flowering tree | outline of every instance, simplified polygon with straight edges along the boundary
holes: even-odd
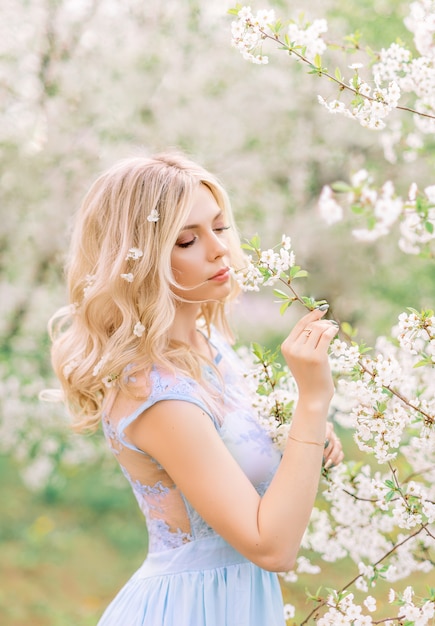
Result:
[[[392,586],[418,572],[432,572],[435,565],[435,316],[433,310],[409,309],[401,314],[389,337],[379,337],[373,350],[355,341],[355,333],[348,324],[341,324],[341,334],[332,344],[330,357],[337,384],[331,417],[345,429],[351,429],[358,448],[367,455],[360,464],[351,461],[324,472],[325,486],[323,495],[329,506],[315,509],[304,542],[296,571],[282,575],[289,583],[301,572],[319,573],[320,566],[309,561],[310,554],[332,563],[350,557],[355,570],[349,581],[337,590],[325,580],[321,589],[309,595],[315,606],[297,624],[314,622],[321,626],[379,624],[431,625],[435,615],[435,589],[428,589],[424,597],[417,598],[412,585],[399,592]],[[269,63],[262,46],[269,40],[308,67],[310,73],[327,78],[338,86],[341,97],[330,101],[319,95],[319,101],[332,115],[341,114],[372,130],[385,129],[390,113],[397,107],[413,114],[419,138],[415,145],[423,146],[422,134],[431,135],[435,129],[435,83],[434,62],[435,3],[429,0],[411,3],[411,12],[405,23],[414,34],[418,56],[414,58],[405,46],[395,43],[378,54],[372,52],[372,79],[361,79],[362,63],[351,64],[352,77],[347,81],[338,67],[332,76],[324,66],[322,56],[330,45],[323,38],[328,26],[324,19],[301,23],[291,20],[286,26],[268,9],[253,14],[249,7],[236,7],[232,31],[233,43],[247,60],[259,65]],[[378,191],[366,169],[353,174],[350,183],[339,182],[323,188],[319,201],[320,213],[330,225],[343,219],[344,212],[336,196],[343,193],[356,216],[365,220],[364,227],[353,229],[353,235],[360,240],[373,240],[389,233],[393,224],[400,219],[400,248],[404,253],[434,257],[435,197],[433,185],[421,192],[411,183],[407,199],[397,196],[390,180]],[[307,273],[296,265],[290,238],[284,236],[279,249],[262,250],[257,236],[245,245],[251,254],[249,264],[235,274],[244,290],[258,290],[261,286],[280,285],[274,292],[281,303],[281,313],[296,301],[310,309],[322,303],[300,295],[293,284]],[[257,412],[279,448],[285,442],[297,393],[289,371],[277,364],[276,355],[255,345],[253,350],[255,366],[249,379],[257,395]],[[381,578],[390,583],[389,602],[392,606],[386,616],[376,618],[377,601],[371,594]],[[399,104],[403,90],[416,99],[413,108]],[[360,51],[359,37],[349,35],[344,45]],[[293,606],[285,605],[289,621],[295,614]]]

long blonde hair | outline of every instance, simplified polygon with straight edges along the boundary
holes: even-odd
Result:
[[[141,369],[146,371],[156,364],[180,370],[200,380],[201,357],[185,345],[176,344],[168,339],[175,312],[176,298],[171,288],[174,283],[170,262],[172,249],[191,209],[193,194],[201,183],[209,188],[231,228],[228,243],[233,263],[241,266],[243,257],[227,194],[217,179],[206,170],[179,153],[162,153],[149,158],[135,157],[121,161],[99,177],[88,192],[76,217],[67,266],[68,285],[70,305],[59,310],[50,321],[49,329],[52,340],[52,362],[54,370],[62,385],[63,398],[74,420],[77,431],[94,430],[101,417],[103,403],[109,387],[116,384],[125,389],[124,373],[128,365],[130,375]],[[231,335],[223,302],[208,302],[201,304],[200,314],[207,329],[213,324],[230,339]],[[239,291],[234,280],[228,301]],[[159,221],[148,221],[148,217],[157,216]]]

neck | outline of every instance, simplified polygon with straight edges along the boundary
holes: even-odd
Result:
[[[177,308],[175,316],[170,332],[170,339],[180,341],[186,343],[192,346],[196,346],[198,342],[197,331],[196,333],[197,324],[197,320],[200,309],[199,304],[184,303],[180,303],[180,306]]]

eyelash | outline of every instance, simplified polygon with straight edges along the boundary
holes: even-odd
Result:
[[[177,246],[181,248],[187,248],[193,245],[198,237],[195,236],[192,240],[184,243],[178,243]],[[230,226],[224,226],[226,227],[222,227],[216,228],[215,227],[214,232],[221,233],[226,230],[230,229]]]

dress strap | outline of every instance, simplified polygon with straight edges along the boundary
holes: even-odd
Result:
[[[215,419],[205,404],[198,399],[191,396],[185,396],[175,393],[167,393],[169,394],[160,395],[156,398],[150,398],[139,406],[134,412],[120,420],[117,426],[117,435],[122,445],[132,450],[144,454],[148,454],[137,447],[127,439],[125,431],[137,418],[149,408],[158,402],[171,400],[187,402],[197,406],[207,414],[212,419],[213,423],[216,423]]]
[[[222,358],[222,354],[217,346],[201,329],[197,328],[197,332],[201,334],[204,338],[208,344],[211,352],[213,363],[217,366],[220,362]],[[213,357],[213,353],[214,351],[214,355]]]

